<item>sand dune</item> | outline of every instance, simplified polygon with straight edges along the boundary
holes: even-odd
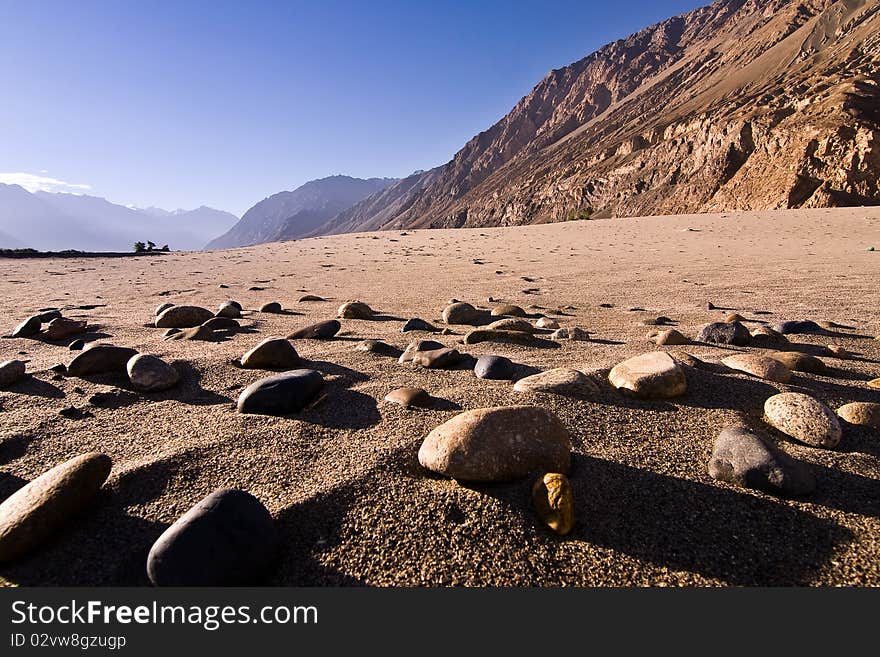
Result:
[[[149,546],[169,524],[205,495],[222,486],[248,489],[270,509],[281,532],[282,555],[268,583],[286,585],[682,585],[879,584],[880,576],[880,432],[847,426],[839,448],[827,451],[781,440],[784,450],[815,467],[818,489],[805,500],[788,500],[719,483],[706,473],[714,439],[725,426],[740,420],[759,427],[763,400],[780,390],[806,391],[835,408],[849,401],[880,401],[880,393],[864,383],[880,375],[879,254],[880,208],[856,208],[608,220],[509,228],[391,232],[335,236],[216,252],[176,253],[149,259],[0,261],[0,308],[8,329],[41,307],[58,306],[69,318],[89,320],[95,336],[173,361],[183,375],[181,385],[165,393],[137,394],[116,376],[54,379],[50,367],[73,356],[65,347],[28,339],[0,339],[0,359],[25,358],[34,377],[0,392],[0,500],[57,462],[94,449],[112,456],[114,469],[98,501],[58,538],[23,560],[0,567],[0,579],[19,585],[146,585],[144,563]],[[352,350],[358,340],[377,337],[401,348],[416,337],[431,337],[475,356],[496,352],[527,368],[608,368],[630,356],[655,349],[641,320],[665,314],[687,336],[735,310],[753,327],[786,319],[830,320],[848,327],[835,336],[791,336],[814,349],[834,341],[858,355],[850,360],[826,358],[832,377],[797,373],[788,384],[771,383],[732,372],[691,371],[686,396],[663,402],[630,400],[605,385],[596,401],[518,393],[509,382],[477,380],[469,370],[425,370],[397,364],[397,360]],[[575,453],[571,478],[577,510],[576,527],[566,538],[553,535],[537,521],[529,501],[530,481],[500,485],[464,485],[426,473],[415,456],[427,432],[464,409],[533,402],[552,409],[572,434]],[[234,403],[242,388],[267,373],[237,368],[230,363],[261,340],[334,315],[338,304],[360,298],[384,315],[378,321],[347,320],[333,341],[296,341],[296,348],[328,381],[328,399],[293,419],[236,414]],[[402,321],[417,316],[442,327],[441,311],[452,297],[490,309],[489,297],[553,316],[563,325],[587,328],[594,339],[550,349],[488,343],[458,345],[466,327],[453,327],[456,335],[402,334]],[[163,301],[214,308],[230,297],[248,309],[242,322],[249,330],[222,342],[162,341],[162,330],[150,327],[154,308]],[[382,401],[386,393],[399,386],[420,386],[441,400],[433,410],[407,409]],[[671,348],[714,362],[740,348],[691,345]],[[280,301],[290,315],[252,312],[266,301]],[[73,406],[85,412],[78,420],[59,416],[59,409]],[[306,292],[330,301],[296,303]]]

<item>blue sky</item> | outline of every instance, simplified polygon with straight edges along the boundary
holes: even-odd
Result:
[[[446,162],[469,138],[506,114],[549,70],[569,64],[605,44],[665,18],[707,3],[692,0],[473,2],[294,2],[193,2],[0,0],[0,180],[28,182],[33,187],[91,193],[127,205],[193,208],[205,204],[239,214],[264,197],[315,178],[341,173],[362,177],[405,175]]]

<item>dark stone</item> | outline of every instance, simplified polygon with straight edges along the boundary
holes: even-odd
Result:
[[[269,313],[273,313],[277,314],[282,312],[282,305],[278,302],[270,302],[261,306],[259,309],[260,312]]]
[[[822,335],[828,333],[815,322],[810,320],[804,320],[802,321],[784,321],[777,324],[773,327],[776,332],[783,334],[811,334]]]
[[[426,321],[419,318],[411,318],[405,323],[401,329],[401,332],[418,331],[422,331],[435,332],[440,330]]]
[[[706,325],[702,328],[697,338],[698,341],[710,343],[729,344],[741,346],[745,346],[749,344],[751,340],[751,335],[748,329],[741,322],[715,322]]]
[[[11,336],[16,338],[23,337],[31,337],[35,335],[40,331],[42,322],[39,315],[34,315],[21,322],[13,331]]]
[[[84,348],[86,343],[83,339],[75,339],[68,345],[68,349],[72,351],[79,351]]]
[[[441,348],[428,351],[418,351],[413,355],[412,362],[423,367],[433,369],[441,369],[453,367],[460,363],[463,357],[456,349],[448,348]]]
[[[259,414],[281,416],[298,412],[313,402],[323,387],[325,381],[319,372],[308,369],[298,369],[258,380],[243,390],[239,397],[237,406],[239,413]]]
[[[113,372],[125,372],[126,364],[131,357],[138,353],[135,349],[104,344],[94,344],[73,358],[67,367],[68,375],[78,377],[94,374]]]
[[[479,378],[497,380],[510,380],[513,375],[513,364],[508,358],[495,355],[483,355],[478,358],[474,368],[475,375]]]
[[[62,318],[62,313],[57,309],[53,309],[51,310],[45,311],[38,314],[37,316],[42,323],[48,323],[55,319]]]
[[[204,498],[171,525],[152,546],[147,559],[147,573],[152,583],[158,586],[222,586],[258,584],[274,560],[277,546],[277,532],[271,515],[262,503],[251,494],[241,490],[221,489]]]
[[[288,335],[288,339],[329,339],[336,335],[341,328],[341,324],[337,319],[324,321],[301,328]]]
[[[214,313],[207,309],[196,306],[173,306],[164,310],[156,317],[155,324],[156,328],[189,328],[199,326],[214,316]]]
[[[717,439],[709,463],[709,473],[713,478],[742,487],[752,488],[779,495],[805,495],[815,490],[815,478],[808,464],[796,460],[767,442],[760,436],[741,426],[734,426],[724,429]]]
[[[213,331],[220,330],[231,330],[236,331],[241,328],[241,325],[234,319],[224,316],[218,316],[210,319],[202,324],[203,327]]]

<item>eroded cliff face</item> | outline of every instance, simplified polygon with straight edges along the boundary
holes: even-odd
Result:
[[[322,233],[386,228],[512,225],[591,217],[628,216],[725,210],[872,204],[879,202],[880,150],[880,4],[877,0],[724,0],[669,20],[605,47],[574,64],[552,72],[502,120],[473,139],[447,164],[401,182],[355,207],[323,228]]]

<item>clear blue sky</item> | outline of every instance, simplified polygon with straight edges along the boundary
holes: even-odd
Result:
[[[256,0],[195,2],[0,0],[0,173],[23,173],[60,182],[44,184],[61,190],[66,182],[89,187],[72,188],[126,204],[190,208],[205,204],[239,214],[263,197],[315,178],[341,173],[362,177],[405,175],[446,162],[469,138],[498,120],[551,69],[561,67],[612,41],[665,18],[707,4],[708,0],[641,0],[625,2],[556,0],[526,2],[462,1],[261,2]]]

